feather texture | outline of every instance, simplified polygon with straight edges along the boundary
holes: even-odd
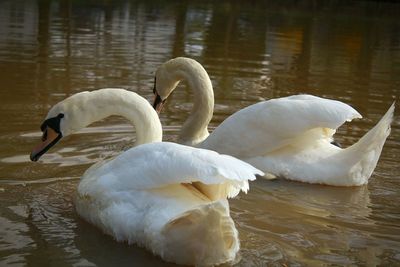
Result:
[[[285,146],[301,142],[307,145],[320,139],[326,139],[331,140],[332,136],[336,129],[346,121],[350,121],[355,118],[361,118],[360,114],[350,106],[341,102],[317,97],[309,95],[300,95],[268,100],[254,104],[235,113],[222,122],[206,140],[198,146],[203,148],[210,149],[226,154],[242,158],[247,158],[264,155]]]

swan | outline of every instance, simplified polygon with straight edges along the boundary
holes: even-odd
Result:
[[[334,134],[337,128],[347,121],[362,117],[355,109],[342,102],[309,95],[296,95],[263,101],[252,105],[241,110],[228,117],[210,135],[207,128],[212,117],[214,102],[213,89],[209,76],[203,67],[196,60],[180,57],[168,61],[160,66],[156,72],[153,92],[155,96],[153,107],[160,113],[163,104],[176,87],[180,81],[184,80],[194,93],[194,104],[190,115],[183,125],[177,142],[189,145],[212,150],[239,158],[249,163],[266,173],[266,178],[283,177],[287,179],[303,182],[340,186],[359,186],[367,183],[375,168],[385,141],[389,134],[394,111],[394,103],[378,123],[356,143],[349,147],[344,149],[332,144]]]
[[[75,203],[77,212],[80,216],[117,240],[145,247],[166,261],[182,264],[195,265],[213,265],[233,261],[239,249],[238,232],[230,215],[227,198],[236,196],[240,191],[248,192],[249,187],[248,180],[254,180],[255,176],[264,174],[250,165],[231,156],[221,155],[216,152],[162,141],[162,130],[158,115],[147,101],[135,93],[123,89],[107,88],[88,92],[82,92],[71,96],[53,106],[48,113],[41,127],[43,134],[41,143],[34,148],[30,156],[32,161],[36,161],[63,137],[71,134],[96,121],[112,115],[119,115],[128,119],[136,128],[136,139],[135,146],[112,159],[94,164],[83,175],[78,185]]]

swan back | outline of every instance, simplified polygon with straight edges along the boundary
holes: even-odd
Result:
[[[302,146],[306,147],[320,139],[330,140],[336,129],[345,122],[357,118],[361,118],[360,114],[350,106],[339,101],[321,98],[309,95],[298,95],[283,98],[273,99],[255,104],[241,110],[235,113],[222,122],[204,142],[200,144],[200,147],[213,150],[241,158],[247,158],[257,156],[261,156],[288,145],[298,146]]]
[[[102,165],[95,168],[91,168],[85,173],[85,177],[92,177],[97,180],[96,184],[104,188],[112,188],[116,190],[145,190],[156,189],[176,184],[187,183],[189,184],[198,182],[206,186],[223,185],[224,190],[218,191],[217,195],[208,195],[207,192],[201,192],[211,199],[222,199],[228,197],[234,197],[241,191],[247,192],[249,188],[248,180],[254,180],[256,175],[263,175],[263,173],[250,165],[233,157],[226,155],[221,155],[213,151],[195,148],[167,142],[142,145],[124,152],[111,161],[107,162]],[[86,188],[84,184],[91,183],[91,178],[85,178],[81,183],[81,188]],[[87,187],[87,193],[90,194],[94,187]]]

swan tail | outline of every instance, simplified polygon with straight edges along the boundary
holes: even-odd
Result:
[[[216,265],[235,261],[235,256],[239,249],[238,231],[237,231],[233,221],[229,214],[229,208],[227,200],[223,200],[204,205],[188,211],[168,222],[164,227],[162,232],[165,238],[167,250],[164,251],[162,256],[167,262],[169,258],[179,259],[178,264],[192,264],[204,266]]]
[[[391,127],[390,125],[392,121],[395,107],[395,103],[393,103],[386,113],[376,125],[369,131],[356,143],[344,150],[343,152],[347,154],[345,158],[347,160],[354,163],[349,172],[349,176],[354,180],[355,185],[360,185],[368,183],[368,180],[372,174],[376,166],[384,144],[391,131]]]

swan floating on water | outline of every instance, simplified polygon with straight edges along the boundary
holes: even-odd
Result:
[[[176,87],[183,79],[194,92],[194,103],[191,113],[183,125],[178,142],[189,145],[212,150],[237,157],[249,163],[273,177],[280,176],[290,180],[312,183],[340,186],[359,186],[367,183],[375,168],[385,141],[390,133],[390,124],[392,120],[394,111],[394,103],[378,123],[356,143],[345,149],[340,148],[331,143],[337,128],[347,121],[362,117],[355,109],[342,102],[309,95],[297,95],[260,102],[245,108],[228,117],[210,135],[207,128],[213,114],[214,100],[212,84],[206,71],[196,60],[180,57],[168,61],[159,67],[156,73],[154,88],[155,100],[153,106],[159,113],[163,104]]]
[[[50,148],[62,138],[79,130],[96,121],[112,115],[119,115],[125,117],[136,127],[136,139],[135,146],[112,159],[96,163],[85,172],[78,186],[75,204],[79,215],[119,241],[124,241],[145,247],[165,260],[179,264],[200,265],[214,265],[233,261],[239,249],[238,233],[230,214],[227,198],[236,196],[240,191],[248,192],[249,187],[248,180],[254,180],[256,175],[264,174],[250,165],[231,156],[221,155],[216,152],[172,143],[162,142],[162,128],[157,114],[147,101],[135,93],[121,89],[106,88],[90,92],[82,92],[71,96],[52,107],[41,127],[43,133],[42,142],[31,152],[31,160],[36,161]]]

